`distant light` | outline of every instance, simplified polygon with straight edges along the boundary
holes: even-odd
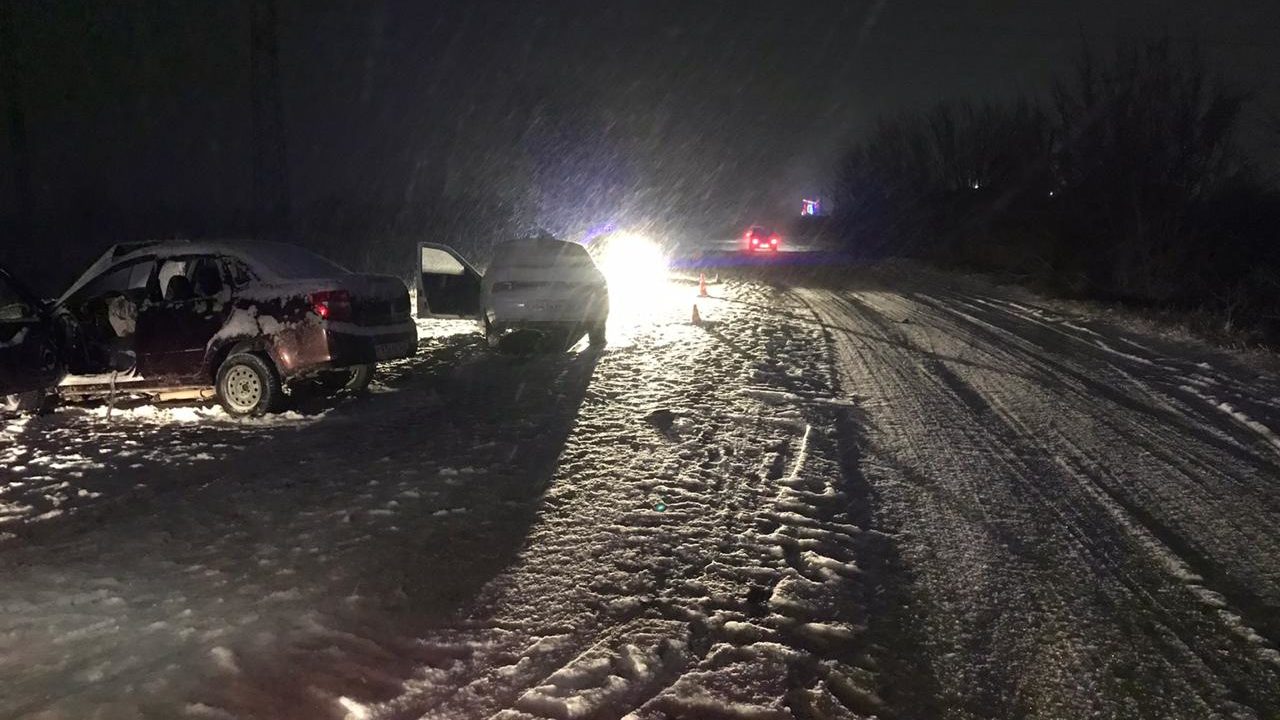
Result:
[[[1048,192],[1048,196],[1050,197],[1054,197],[1055,195],[1055,191],[1051,190]]]
[[[981,188],[980,183],[976,182],[973,182],[971,186],[973,190],[977,190]]]

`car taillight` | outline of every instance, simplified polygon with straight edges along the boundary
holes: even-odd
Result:
[[[312,293],[309,297],[312,311],[322,319],[333,321],[351,321],[352,313],[351,297],[347,290],[331,290]]]
[[[774,245],[778,244],[779,240],[779,238],[775,236],[775,237],[770,238],[770,243]]]

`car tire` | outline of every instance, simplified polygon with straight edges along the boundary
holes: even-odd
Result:
[[[227,358],[221,365],[217,374],[215,389],[219,402],[228,413],[235,416],[259,416],[273,411],[278,406],[283,395],[280,379],[273,365],[261,356],[248,353],[238,353]]]
[[[589,325],[588,331],[589,343],[592,348],[602,348],[607,344],[606,325],[605,321]]]
[[[373,377],[376,367],[376,363],[370,363],[337,370],[327,371],[318,378],[319,383],[323,389],[329,392],[343,392],[358,393],[366,390]]]

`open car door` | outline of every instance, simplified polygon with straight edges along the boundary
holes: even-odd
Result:
[[[422,318],[478,318],[480,309],[481,274],[461,256],[448,246],[430,243],[419,243],[417,257],[417,315]]]

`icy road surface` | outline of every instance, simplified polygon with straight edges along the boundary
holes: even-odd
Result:
[[[652,316],[615,329],[609,349],[521,359],[490,354],[464,324],[424,326],[421,356],[383,369],[373,394],[247,424],[198,407],[68,408],[49,416],[0,423],[0,718],[506,718],[1278,718],[1280,706],[1280,384],[1224,357],[1139,337],[980,287],[859,271],[837,284],[774,284],[758,277],[713,284],[701,328],[688,324],[693,287],[676,283]]]

